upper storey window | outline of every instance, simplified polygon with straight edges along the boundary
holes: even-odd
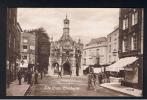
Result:
[[[132,15],[132,25],[134,25],[138,23],[138,13],[134,8]]]
[[[123,30],[124,30],[128,28],[128,17],[126,15],[125,18],[123,20],[123,28],[122,26]]]

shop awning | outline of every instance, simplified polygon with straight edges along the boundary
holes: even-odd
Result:
[[[136,57],[125,57],[127,58],[122,58],[115,63],[107,67],[106,66],[106,71],[114,71],[119,72],[119,70],[124,70],[124,67],[128,65],[133,63],[134,62],[139,58]]]

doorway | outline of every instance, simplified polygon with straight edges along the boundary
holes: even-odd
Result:
[[[71,68],[70,64],[71,63],[67,62],[63,64],[63,74],[66,75],[70,75],[70,74],[71,70],[70,72]]]

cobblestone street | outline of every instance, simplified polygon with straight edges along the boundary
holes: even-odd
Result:
[[[110,90],[99,86],[97,86],[96,91],[92,90],[88,90],[87,87],[87,78],[86,76],[80,77],[76,77],[64,76],[61,78],[56,77],[58,76],[47,76],[42,79],[44,80],[40,80],[39,83],[40,84],[34,85],[28,90],[27,96],[127,96],[127,95]]]

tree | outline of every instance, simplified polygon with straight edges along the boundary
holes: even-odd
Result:
[[[42,28],[35,29],[30,32],[35,32],[36,36],[36,63],[39,63],[39,68],[37,69],[41,72],[45,71],[46,70],[47,72],[48,68],[48,64],[50,63],[48,63],[49,59],[50,49],[50,45],[49,38],[44,28],[40,27]]]

